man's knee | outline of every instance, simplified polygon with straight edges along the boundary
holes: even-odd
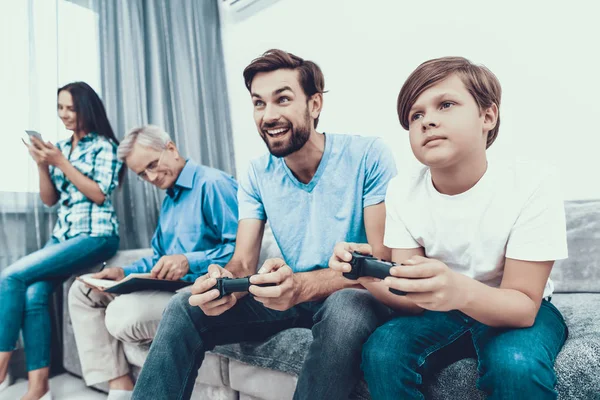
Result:
[[[89,288],[84,285],[81,281],[75,280],[71,286],[68,293],[68,302],[70,310],[73,304],[87,304],[90,299],[86,295],[89,290]]]
[[[182,292],[173,296],[169,301],[164,311],[164,315],[187,315],[191,306],[189,303],[189,299],[192,293],[186,292]]]
[[[326,335],[330,335],[336,338],[336,342],[341,342],[345,340],[356,340],[364,342],[375,329],[383,322],[383,318],[381,314],[381,305],[367,290],[351,289],[345,289],[334,293],[328,297],[322,307],[315,316],[315,325],[318,325],[317,330]]]
[[[186,320],[187,310],[190,306],[188,302],[189,293],[181,293],[174,296],[170,299],[163,313],[162,308],[158,309],[159,304],[153,304],[151,309],[148,308],[148,304],[144,301],[144,293],[138,293],[134,294],[120,296],[111,302],[106,311],[105,322],[108,332],[114,337],[121,341],[134,343],[137,342],[151,340],[155,334],[162,317],[167,315],[171,318],[168,324],[172,325],[183,319]]]

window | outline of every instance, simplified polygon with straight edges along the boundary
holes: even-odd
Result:
[[[56,115],[56,88],[72,81],[84,80],[100,94],[100,69],[97,28],[98,18],[93,11],[64,0],[3,1],[0,11],[7,19],[2,24],[2,54],[10,56],[10,62],[3,62],[0,83],[2,90],[2,134],[3,144],[0,149],[0,192],[38,192],[38,178],[37,169],[21,140],[28,140],[24,130],[31,129],[39,131],[45,140],[55,143],[70,136]]]

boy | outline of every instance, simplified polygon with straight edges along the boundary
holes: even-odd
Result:
[[[556,398],[554,361],[567,336],[567,329],[561,314],[550,302],[553,286],[548,278],[555,259],[567,258],[566,231],[563,203],[553,175],[545,169],[526,162],[487,163],[486,151],[498,135],[501,89],[497,78],[486,68],[459,57],[447,57],[424,62],[412,73],[401,89],[398,100],[398,112],[401,124],[409,133],[412,152],[425,167],[418,174],[394,178],[389,185],[385,202],[387,206],[384,244],[392,250],[392,260],[402,265],[392,268],[392,275],[381,282],[364,284],[378,299],[394,309],[406,311],[377,329],[363,348],[363,371],[374,399],[423,399],[420,388],[428,357],[444,347],[448,350],[467,339],[472,342],[478,358],[479,388],[492,398],[511,399],[535,399]],[[340,243],[336,247],[329,266],[340,271],[349,270],[350,250],[370,252],[368,245]],[[389,292],[388,287],[408,292],[407,296],[397,296]]]

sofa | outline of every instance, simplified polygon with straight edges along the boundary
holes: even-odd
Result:
[[[568,233],[569,259],[556,262],[552,275],[556,288],[552,301],[562,312],[569,328],[569,337],[556,361],[557,387],[560,399],[600,399],[600,200],[570,201],[565,203]],[[279,400],[292,398],[298,374],[312,339],[311,330],[299,328],[284,331],[261,343],[246,343],[218,346],[208,354],[199,372],[192,399],[234,400]],[[424,388],[427,399],[483,399],[485,395],[476,388],[477,370],[476,359],[466,358],[443,368],[436,374],[425,381]],[[67,371],[80,376],[81,372],[68,311],[65,304],[63,329],[64,341],[64,366]],[[124,346],[126,355],[133,368],[134,376],[138,374],[148,352],[148,346]],[[120,251],[109,264],[115,265],[124,264],[147,254],[149,250]],[[278,248],[267,231],[261,252],[261,259],[278,255]],[[370,399],[366,383],[361,380],[354,388],[351,399]],[[70,287],[70,281],[64,287],[65,292]]]

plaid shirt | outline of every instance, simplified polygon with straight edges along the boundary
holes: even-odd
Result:
[[[57,143],[56,146],[76,169],[97,183],[106,198],[102,205],[97,205],[78,190],[76,186],[69,181],[61,170],[53,166],[49,166],[49,172],[55,187],[59,194],[59,202],[58,219],[53,231],[53,236],[62,241],[73,237],[79,234],[87,234],[91,236],[109,236],[118,235],[118,223],[115,211],[111,201],[111,194],[118,184],[118,173],[123,163],[117,159],[117,145],[106,138],[95,133],[89,133],[80,140],[73,150],[70,138]]]

